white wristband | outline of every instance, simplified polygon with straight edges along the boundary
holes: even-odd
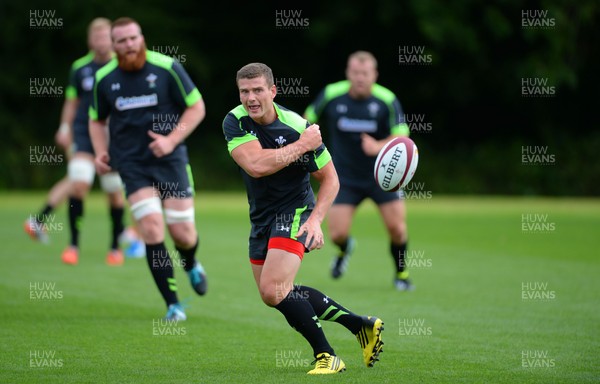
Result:
[[[59,128],[59,132],[62,134],[68,134],[70,131],[70,126],[68,123],[64,122],[60,124]]]

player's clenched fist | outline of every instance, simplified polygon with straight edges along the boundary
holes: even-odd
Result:
[[[303,143],[307,148],[307,151],[311,151],[317,149],[322,143],[322,138],[319,126],[317,124],[313,124],[304,130],[299,139],[299,141]]]
[[[108,153],[106,152],[102,152],[104,153],[99,153],[95,158],[95,164],[96,170],[99,175],[103,175],[111,171],[112,169],[110,165],[109,164],[110,158]]]
[[[148,145],[154,155],[159,158],[167,155],[173,152],[175,146],[174,146],[172,142],[167,136],[161,135],[151,131],[148,131],[148,135],[154,140]]]

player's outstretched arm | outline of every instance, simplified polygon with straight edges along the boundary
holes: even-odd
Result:
[[[307,234],[305,246],[310,250],[314,249],[318,249],[322,247],[324,243],[324,239],[321,226],[327,212],[331,206],[339,190],[339,180],[333,163],[331,160],[319,170],[310,174],[320,183],[316,204],[311,214],[305,223],[299,229],[297,236],[299,236],[306,232]]]
[[[255,178],[263,177],[277,172],[300,158],[304,153],[317,149],[322,143],[321,133],[318,126],[312,125],[305,130],[297,141],[282,148],[272,149],[264,149],[256,139],[240,145],[233,150],[231,154],[235,162],[251,176]]]

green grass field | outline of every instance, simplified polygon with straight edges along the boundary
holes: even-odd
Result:
[[[209,194],[200,192],[196,201],[197,225],[201,238],[200,257],[209,275],[209,293],[204,297],[195,296],[181,268],[176,269],[181,299],[188,301],[188,321],[175,324],[159,323],[166,312],[144,259],[128,259],[123,267],[107,267],[104,262],[108,244],[108,219],[103,196],[94,193],[86,203],[80,262],[76,267],[61,265],[60,254],[68,240],[66,206],[57,209],[49,246],[32,242],[22,231],[23,220],[42,205],[44,194],[3,194],[0,200],[2,277],[0,281],[1,383],[297,383],[312,382],[385,383],[579,383],[600,381],[600,306],[599,257],[600,200],[462,197],[455,198],[433,195],[431,199],[408,201],[409,261],[415,292],[397,293],[392,286],[392,263],[382,222],[370,202],[359,208],[353,231],[359,243],[346,275],[337,282],[328,277],[333,247],[306,255],[297,282],[316,287],[357,313],[377,315],[385,321],[384,350],[379,363],[372,369],[365,368],[356,338],[338,324],[323,323],[327,338],[348,367],[345,373],[331,377],[311,377],[305,374],[313,358],[309,346],[296,331],[291,330],[280,313],[261,303],[247,261],[248,210],[244,194]]]

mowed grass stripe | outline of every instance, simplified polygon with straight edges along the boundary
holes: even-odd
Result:
[[[488,197],[434,197],[430,200],[408,201],[409,251],[419,251],[430,263],[410,270],[417,290],[405,295],[392,289],[392,263],[382,222],[370,202],[360,207],[352,230],[359,243],[346,275],[336,282],[328,276],[334,249],[331,245],[306,255],[297,282],[316,287],[357,313],[375,315],[385,320],[384,351],[374,369],[365,368],[356,338],[338,324],[322,322],[329,340],[349,368],[339,377],[319,377],[322,382],[496,382],[500,383],[595,382],[600,377],[596,356],[599,345],[597,229],[600,223],[600,201],[592,199],[547,199]],[[209,274],[209,291],[206,297],[195,296],[181,268],[175,268],[181,300],[187,300],[189,321],[177,324],[182,335],[154,335],[154,322],[166,313],[144,259],[128,260],[122,268],[111,268],[103,264],[108,245],[109,225],[105,198],[96,192],[86,201],[80,265],[71,268],[60,263],[60,253],[68,240],[66,207],[58,208],[54,218],[65,230],[52,234],[49,246],[30,242],[21,229],[26,216],[39,208],[45,197],[39,193],[5,193],[0,200],[3,278],[0,282],[2,352],[0,382],[123,382],[262,382],[313,382],[305,365],[313,359],[311,350],[299,334],[291,330],[280,313],[261,304],[247,261],[248,214],[246,196],[241,193],[198,193],[196,206],[197,224],[201,240],[199,255]],[[537,235],[522,232],[522,214],[544,214],[556,225],[554,231]],[[64,295],[60,300],[30,300],[30,283],[50,282]],[[523,284],[543,284],[556,295],[552,300],[522,300]],[[58,368],[31,367],[30,356],[36,352],[51,353],[64,364]],[[523,367],[522,351],[544,352],[554,367]],[[276,356],[288,356],[285,364]]]

